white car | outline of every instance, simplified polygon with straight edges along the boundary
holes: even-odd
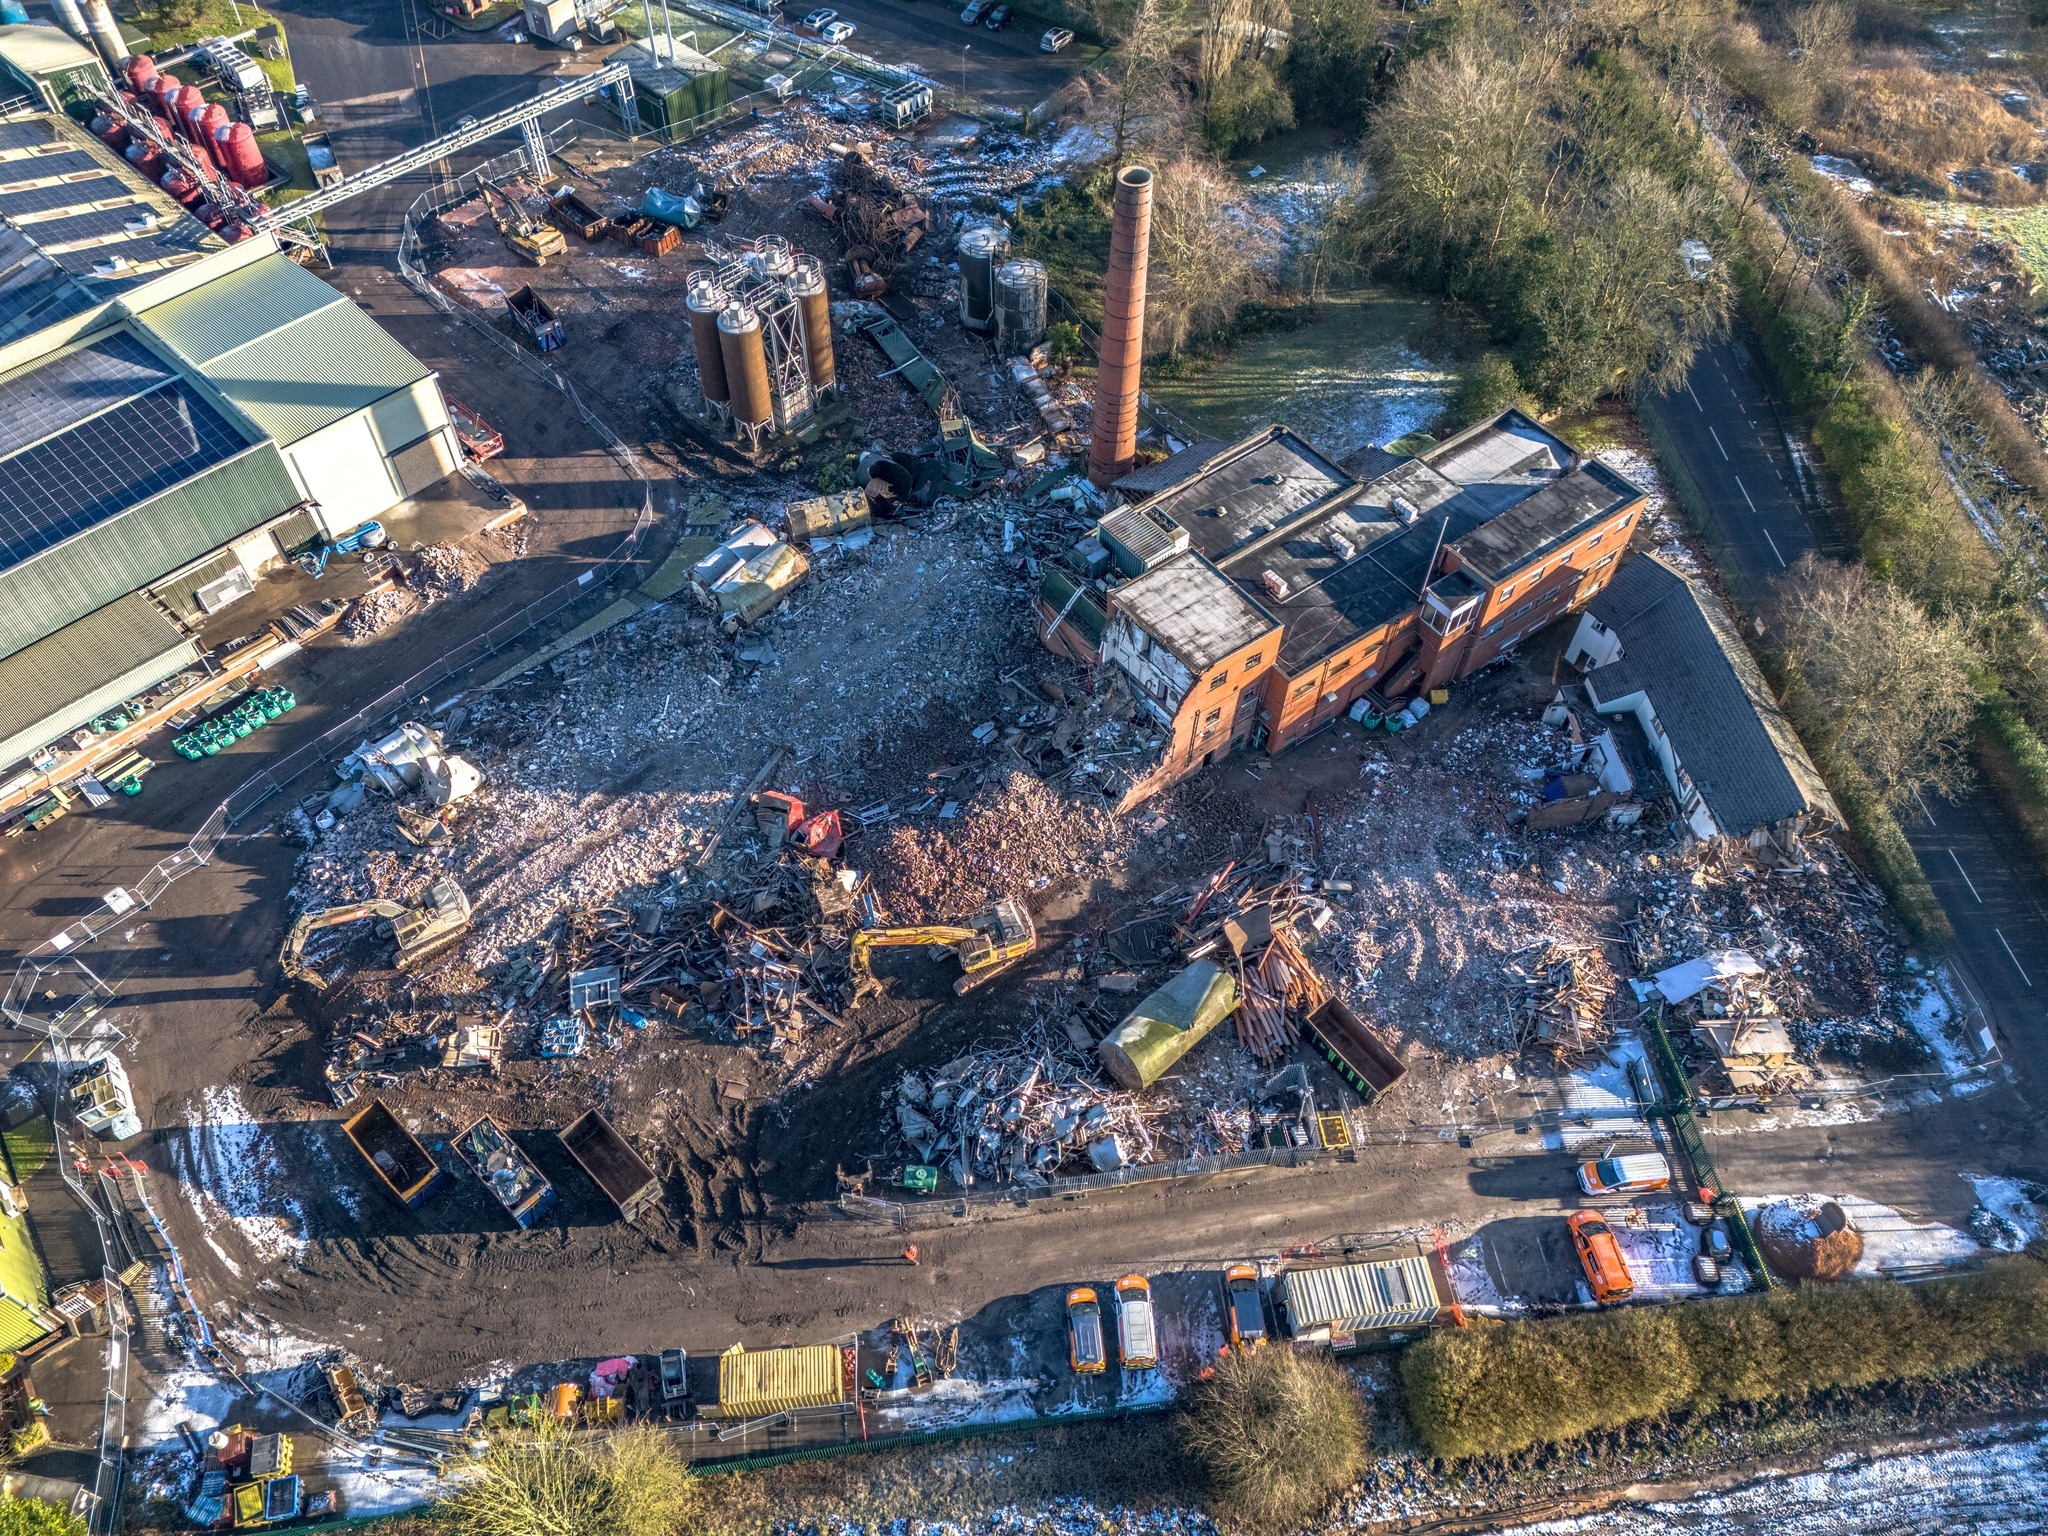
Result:
[[[835,20],[820,28],[819,33],[822,40],[830,44],[839,44],[855,35],[856,28],[853,23]]]
[[[1075,34],[1069,29],[1055,27],[1048,30],[1042,35],[1040,43],[1041,51],[1048,53],[1058,53],[1073,42]]]
[[[837,11],[830,9],[821,9],[805,15],[802,25],[808,30],[819,33],[837,17]]]

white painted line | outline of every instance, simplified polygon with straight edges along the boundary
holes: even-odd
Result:
[[[1935,817],[1917,787],[1914,791],[1914,796],[1930,826],[1935,825]]]
[[[2019,972],[2024,983],[2031,989],[2033,985],[2024,968],[2020,963],[2001,931],[1995,928],[1994,931],[2015,967]]]
[[[1767,541],[1772,549],[1774,555],[1779,561],[1781,568],[1787,568],[1787,564],[1766,527],[1763,531]]]
[[[1709,424],[1709,430],[1715,442],[1725,461],[1729,460],[1729,456],[1716,431]]]
[[[1982,904],[1981,894],[1977,890],[1952,847],[1946,849],[1959,873],[1964,880],[1972,895],[1978,903]]]
[[[1697,409],[1704,415],[1704,408],[1693,389],[1689,379],[1685,383],[1689,394],[1693,400]]]

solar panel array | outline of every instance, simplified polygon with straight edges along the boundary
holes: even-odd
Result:
[[[95,203],[132,195],[132,189],[117,177],[107,175],[45,187],[32,187],[16,191],[0,191],[0,215],[18,216]]]
[[[0,383],[0,570],[89,528],[241,451],[247,444],[239,433],[169,368],[129,335],[119,334]]]
[[[0,123],[0,150],[29,148],[52,142],[54,135],[49,126],[39,119],[32,118]]]

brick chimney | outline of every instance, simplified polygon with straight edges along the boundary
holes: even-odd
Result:
[[[1089,458],[1089,477],[1098,488],[1105,488],[1132,468],[1135,458],[1153,174],[1147,167],[1130,166],[1117,173],[1114,192],[1111,255],[1105,279],[1104,311]]]

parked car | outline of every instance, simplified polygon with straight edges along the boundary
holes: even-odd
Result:
[[[1066,1302],[1070,1337],[1070,1360],[1073,1370],[1080,1374],[1100,1373],[1106,1369],[1106,1350],[1100,1310],[1094,1289],[1078,1287],[1069,1291]]]
[[[803,18],[802,26],[813,32],[820,32],[836,18],[838,13],[832,9],[819,9],[808,14]]]
[[[1069,29],[1056,27],[1047,30],[1041,37],[1040,45],[1041,51],[1051,54],[1060,52],[1073,42],[1075,34]]]
[[[999,31],[1008,25],[1014,14],[1011,6],[1007,4],[997,4],[987,15],[983,24],[989,31]]]
[[[1732,1259],[1732,1244],[1725,1220],[1717,1217],[1710,1221],[1701,1232],[1700,1251],[1714,1259],[1718,1265],[1726,1266]]]
[[[1124,1369],[1145,1370],[1156,1368],[1158,1361],[1156,1322],[1148,1280],[1143,1275],[1129,1274],[1114,1283],[1118,1312],[1119,1363]]]
[[[1256,1267],[1249,1264],[1233,1264],[1223,1270],[1223,1284],[1226,1302],[1225,1312],[1230,1346],[1244,1350],[1255,1350],[1265,1342],[1267,1336],[1263,1304]]]
[[[1721,1277],[1721,1267],[1710,1253],[1702,1251],[1694,1255],[1693,1268],[1696,1281],[1703,1289],[1714,1290],[1719,1288]]]
[[[846,21],[836,20],[827,24],[818,31],[822,40],[829,44],[840,44],[854,35],[856,31],[855,24]]]
[[[1667,1189],[1672,1181],[1669,1163],[1659,1154],[1627,1154],[1579,1164],[1578,1179],[1582,1191],[1588,1195],[1600,1195],[1657,1191]]]
[[[990,8],[994,0],[970,0],[961,13],[960,19],[963,24],[971,26],[979,22]]]
[[[1568,1218],[1568,1225],[1574,1246],[1597,1303],[1627,1301],[1633,1294],[1634,1284],[1612,1230],[1598,1211],[1579,1211]]]

